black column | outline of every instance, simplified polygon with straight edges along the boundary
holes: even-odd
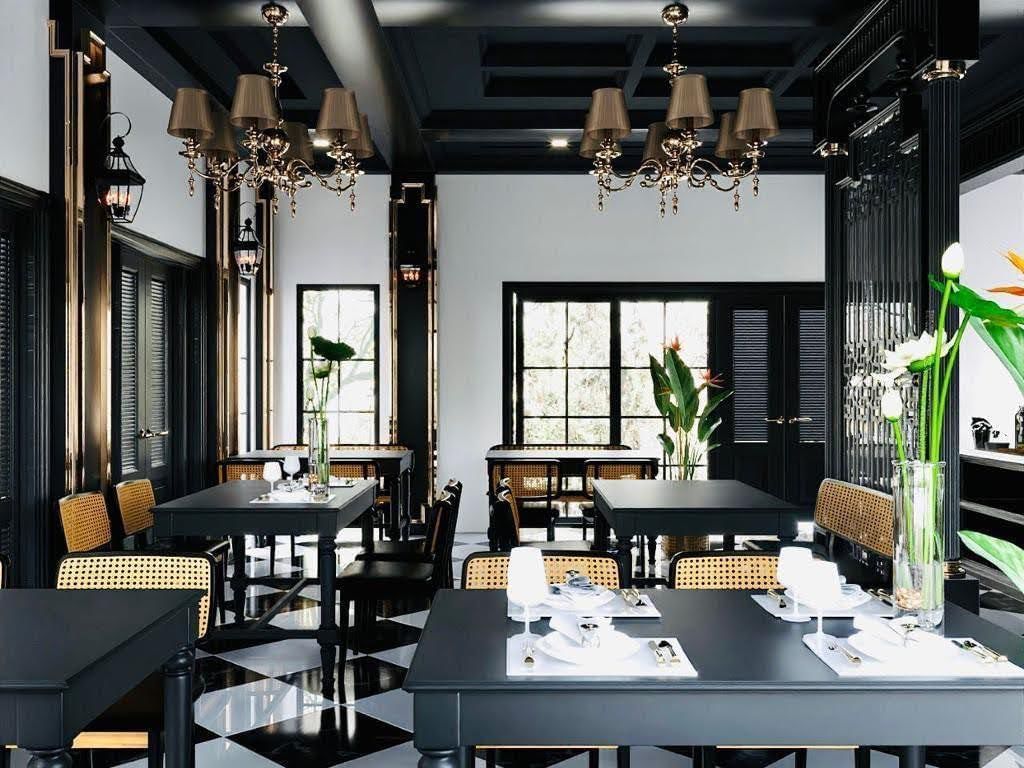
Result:
[[[826,392],[830,393],[826,413],[826,477],[845,478],[846,473],[841,435],[843,428],[843,346],[845,338],[845,297],[844,284],[846,272],[843,215],[840,190],[836,184],[846,174],[846,156],[833,154],[825,160],[825,269],[826,281],[825,298],[826,320]]]
[[[922,145],[924,165],[922,218],[923,272],[941,277],[940,261],[943,251],[952,243],[959,240],[960,131],[960,80],[954,76],[930,81],[924,89],[924,120]],[[943,429],[941,458],[946,462],[946,489],[944,519],[947,561],[959,560],[960,544],[957,534],[960,528],[959,405],[958,371],[954,370],[951,380]],[[927,293],[928,301],[921,304],[929,316],[927,325],[931,326],[937,316],[941,296],[929,288]],[[959,322],[959,313],[951,307],[946,319],[946,333],[952,338]]]

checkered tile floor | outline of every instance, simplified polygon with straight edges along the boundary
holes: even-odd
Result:
[[[266,643],[238,642],[211,643],[197,654],[197,663],[207,687],[195,706],[197,768],[385,768],[415,767],[419,756],[411,742],[413,727],[412,699],[401,688],[427,614],[426,605],[393,605],[378,620],[373,634],[358,641],[345,662],[343,677],[333,701],[322,698],[319,648],[314,640],[292,639]],[[929,751],[928,764],[941,768],[1024,768],[1024,749],[966,748]],[[499,752],[500,766],[582,768],[588,765],[586,753],[562,750]],[[792,752],[774,750],[719,750],[717,760],[721,768],[794,768]],[[319,588],[313,586],[273,620],[277,626],[314,627],[318,624]],[[295,561],[289,560],[288,539],[278,539],[276,573],[301,572],[316,574],[316,541],[299,539]],[[632,765],[639,768],[688,766],[691,761],[686,748],[633,748]],[[75,764],[95,768],[125,764],[135,768],[146,768],[144,753],[99,751],[75,754]],[[847,750],[812,750],[808,759],[809,768],[853,768],[853,753]],[[463,557],[487,547],[483,534],[460,534],[453,554],[457,586]],[[280,591],[266,587],[251,587],[247,595],[245,614],[255,616],[272,604]],[[253,575],[269,573],[269,549],[250,547],[246,554],[248,571]],[[357,531],[346,533],[338,549],[339,567],[344,567],[358,552]],[[897,758],[884,751],[874,751],[871,768],[897,768]],[[614,750],[602,751],[600,766],[615,766]],[[1003,604],[993,597],[988,600],[1010,614],[1024,606]],[[25,755],[16,752],[12,766],[25,766]],[[580,531],[564,531],[565,538],[578,538]]]

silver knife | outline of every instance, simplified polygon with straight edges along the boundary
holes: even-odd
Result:
[[[651,639],[648,643],[649,647],[654,654],[658,665],[661,666],[666,664],[666,659],[661,650],[657,641]]]

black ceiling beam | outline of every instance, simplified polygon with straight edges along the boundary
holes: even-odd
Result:
[[[607,87],[622,87],[624,78],[620,76],[568,77],[513,77],[493,75],[486,78],[484,89],[484,97],[542,98],[547,97],[570,97],[589,98],[595,89]]]
[[[423,119],[422,129],[427,131],[460,130],[580,130],[585,119],[586,109],[571,110],[434,110]],[[807,109],[789,110],[777,105],[780,125],[784,129],[806,129],[812,125],[812,113]],[[649,124],[664,119],[664,108],[653,110],[630,110],[630,118],[632,126],[645,128]]]
[[[389,50],[371,0],[299,0],[298,4],[326,57],[343,83],[357,93],[360,107],[367,114],[375,142],[388,165],[393,169],[430,171],[432,166],[428,152],[419,133],[419,122]]]
[[[752,75],[707,75],[707,83],[710,94],[713,98],[730,97],[737,97],[740,91],[746,88],[766,86],[764,74]],[[653,76],[641,78],[634,93],[634,97],[662,97],[667,98],[670,92],[670,87],[666,76]]]
[[[644,75],[645,67],[657,42],[656,37],[652,32],[642,35],[634,49],[630,68],[623,85],[623,89],[627,99],[634,95],[639,84]]]
[[[679,59],[681,63],[691,68],[732,67],[773,68],[786,68],[794,65],[794,53],[790,42],[769,43],[754,41],[748,43],[730,42],[691,42],[681,35],[679,50]],[[647,60],[647,67],[652,68],[660,68],[671,59],[671,46],[668,42],[656,45]]]
[[[628,68],[631,64],[632,58],[626,45],[617,43],[568,43],[534,42],[511,43],[503,42],[489,42],[482,53],[481,66],[485,68],[518,67],[526,68],[545,67],[570,67],[574,68],[593,67],[605,69],[610,68]]]

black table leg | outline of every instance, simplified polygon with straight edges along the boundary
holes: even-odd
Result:
[[[399,481],[399,486],[402,496],[402,539],[407,542],[409,535],[409,528],[411,524],[412,505],[411,492],[411,471],[405,471],[400,474]]]
[[[909,746],[902,748],[899,757],[899,764],[900,768],[926,768],[926,748],[923,746]]]
[[[318,573],[320,588],[321,616],[317,639],[321,649],[321,655],[323,675],[322,690],[324,698],[333,698],[335,667],[339,635],[336,619],[335,591],[336,587],[336,563],[335,542],[333,536],[318,536]]]
[[[725,534],[723,537],[723,547],[724,551],[735,551],[735,535],[731,534]]]
[[[70,745],[65,747],[56,749],[30,749],[31,757],[28,763],[29,768],[71,768],[72,762],[70,751]]]
[[[421,757],[418,763],[419,768],[462,768],[463,764],[462,758],[463,756],[461,749],[454,748],[445,750],[429,749],[420,749]]]
[[[245,572],[245,536],[231,536],[231,547],[234,560],[233,573],[231,580],[235,618],[235,622],[241,624],[245,619],[245,597],[247,580]]]
[[[194,765],[193,730],[194,721],[192,691],[194,660],[194,649],[190,646],[183,648],[164,664],[164,710],[165,756],[167,768],[190,768]]]
[[[372,508],[363,514],[361,526],[362,530],[362,539],[361,543],[364,550],[369,553],[374,551],[374,532],[375,516],[374,509]]]
[[[620,580],[621,587],[630,587],[632,579],[632,536],[621,536],[616,531],[616,557],[619,566]]]

